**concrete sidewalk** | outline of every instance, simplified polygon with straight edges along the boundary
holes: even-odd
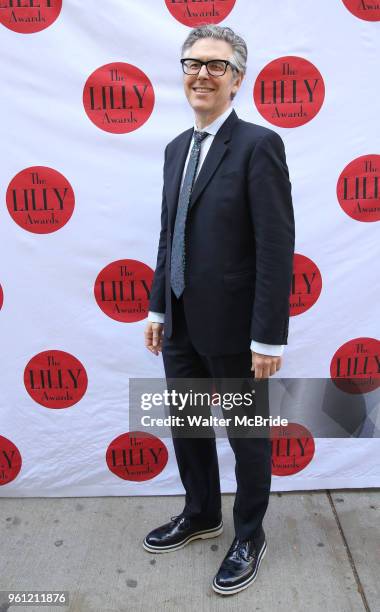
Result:
[[[307,612],[355,612],[380,610],[380,489],[356,490],[272,493],[264,527],[267,536],[268,550],[255,583],[239,594],[227,597],[217,595],[211,588],[211,582],[233,538],[232,513],[233,495],[223,495],[224,534],[215,539],[195,541],[180,551],[168,554],[152,555],[144,551],[141,542],[146,533],[183,509],[183,497],[24,498],[2,498],[0,515],[1,533],[0,584],[2,590],[65,590],[70,592],[70,606],[21,606],[9,608],[4,596],[0,599],[0,612],[8,610],[27,610],[85,612],[216,611]]]

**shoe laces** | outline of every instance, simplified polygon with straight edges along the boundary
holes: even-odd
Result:
[[[176,523],[179,524],[185,521],[187,519],[181,513],[180,515],[174,516],[171,517],[171,521]]]
[[[247,557],[254,557],[256,554],[256,549],[254,545],[250,546],[250,540],[242,540],[235,538],[232,544],[229,552],[230,556],[236,558],[236,559],[240,558],[247,559]]]

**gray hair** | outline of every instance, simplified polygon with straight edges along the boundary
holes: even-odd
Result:
[[[191,48],[194,43],[200,39],[207,38],[211,38],[225,41],[231,45],[232,49],[233,62],[241,73],[245,74],[246,70],[247,57],[248,53],[247,46],[244,40],[229,27],[224,27],[213,24],[208,24],[195,28],[190,32],[182,46],[182,58],[186,51]]]

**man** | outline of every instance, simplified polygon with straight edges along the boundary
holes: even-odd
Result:
[[[240,120],[230,104],[240,87],[246,71],[247,48],[245,42],[229,28],[207,25],[192,30],[181,49],[184,91],[195,116],[195,125],[175,138],[165,149],[164,180],[159,246],[145,337],[146,347],[157,356],[162,350],[166,378],[234,378],[252,376],[263,383],[280,369],[283,345],[287,343],[290,293],[294,247],[294,219],[289,178],[283,142],[277,133],[270,129]],[[234,506],[235,538],[213,581],[214,591],[223,594],[235,593],[253,584],[266,549],[266,541],[262,521],[268,505],[271,479],[271,450],[269,437],[228,437],[236,459],[237,490]],[[180,475],[186,494],[184,512],[149,533],[144,540],[144,548],[153,554],[178,550],[194,539],[215,537],[222,532],[221,499],[215,437],[183,438],[172,436]]]

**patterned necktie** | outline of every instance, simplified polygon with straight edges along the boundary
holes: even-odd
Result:
[[[185,233],[187,216],[190,199],[198,165],[201,147],[201,143],[209,134],[205,132],[194,131],[194,142],[191,151],[183,183],[179,198],[173,237],[171,256],[171,286],[177,298],[179,298],[183,292],[185,287],[185,280],[184,276],[185,266]]]

